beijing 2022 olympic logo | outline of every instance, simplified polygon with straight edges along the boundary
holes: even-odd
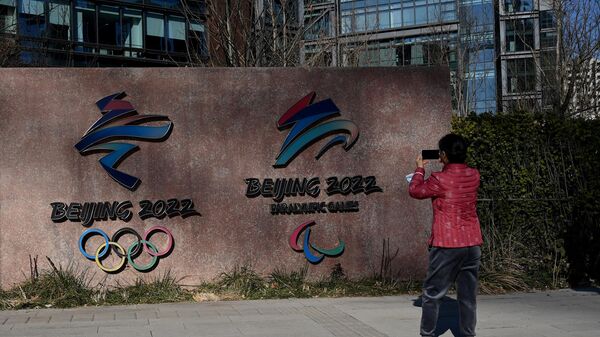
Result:
[[[172,130],[173,124],[168,117],[159,115],[138,115],[136,110],[130,102],[122,100],[127,96],[125,92],[108,95],[95,103],[103,115],[87,130],[75,147],[82,155],[97,152],[111,152],[99,160],[101,165],[113,179],[126,188],[133,190],[139,185],[140,179],[116,169],[121,161],[138,149],[137,145],[121,142],[109,142],[118,139],[126,139],[156,141],[162,141],[167,138]],[[170,122],[157,126],[142,126],[137,124],[161,120],[166,120]]]
[[[153,270],[158,263],[158,259],[169,255],[174,245],[173,235],[169,229],[163,226],[153,226],[144,232],[143,236],[133,229],[128,227],[122,228],[115,232],[110,239],[106,232],[100,229],[88,229],[82,233],[79,239],[79,249],[83,256],[90,260],[95,261],[98,267],[105,272],[110,273],[116,273],[122,270],[127,262],[136,270],[142,272],[147,272]],[[102,244],[94,250],[94,254],[90,254],[85,250],[85,246],[88,239],[95,235],[99,235],[105,240]],[[167,235],[168,241],[166,247],[159,251],[158,247],[150,241],[150,237],[157,232],[161,232]],[[120,261],[114,267],[106,267],[101,261],[108,256],[111,251],[119,257]],[[136,240],[126,249],[117,241],[126,233],[135,236]],[[134,261],[142,252],[144,251],[151,256],[151,261],[145,265],[136,264]]]
[[[343,144],[344,149],[348,151],[356,141],[359,135],[359,130],[356,124],[349,120],[343,119],[327,120],[340,115],[340,110],[330,98],[314,103],[313,102],[316,96],[316,92],[311,92],[290,108],[279,120],[277,124],[280,130],[292,127],[284,142],[276,159],[275,167],[285,167],[302,151],[314,143],[333,134],[338,134],[321,148],[316,157],[317,160],[328,150],[335,145],[339,144]]]

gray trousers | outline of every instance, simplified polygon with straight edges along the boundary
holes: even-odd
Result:
[[[459,248],[447,248],[431,247],[429,254],[429,264],[427,276],[424,282],[422,298],[422,316],[420,330],[421,336],[434,336],[436,328],[441,300],[446,294],[452,284],[456,283],[460,332],[463,337],[475,336],[476,316],[476,297],[478,286],[478,275],[481,253],[480,246]]]

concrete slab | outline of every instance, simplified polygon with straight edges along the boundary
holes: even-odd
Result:
[[[258,301],[192,303],[144,305],[109,307],[89,307],[69,309],[44,309],[0,312],[0,336],[79,336],[186,337],[190,336],[211,337],[329,337],[338,336],[401,337],[418,336],[421,309],[418,305],[417,297],[408,295],[371,298],[298,299]],[[600,295],[599,291],[583,292],[562,290],[556,291],[479,297],[477,334],[481,337],[600,337]],[[442,307],[438,324],[439,337],[458,337],[458,315],[454,300],[450,297]]]

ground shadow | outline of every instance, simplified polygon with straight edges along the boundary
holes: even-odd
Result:
[[[445,296],[442,300],[440,307],[438,319],[436,329],[435,336],[441,336],[449,330],[454,337],[461,337],[459,326],[458,307],[458,303],[455,299]],[[418,298],[413,300],[413,305],[417,307],[422,307],[422,300],[420,295]]]
[[[600,294],[600,288],[596,287],[580,287],[576,288],[573,288],[571,289],[577,292],[590,292],[598,294]]]

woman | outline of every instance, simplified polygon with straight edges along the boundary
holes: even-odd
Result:
[[[421,336],[434,336],[440,303],[452,284],[456,282],[460,332],[463,337],[475,336],[476,314],[476,297],[478,285],[478,272],[481,254],[480,247],[482,240],[480,226],[476,210],[477,192],[480,181],[480,176],[477,170],[466,165],[467,143],[462,137],[454,134],[448,134],[439,140],[440,161],[445,165],[441,172],[434,172],[425,180],[425,167],[428,163],[418,156],[416,161],[417,167],[409,186],[410,197],[421,199],[432,198],[433,220],[431,235],[428,242],[430,247],[428,273],[423,285],[422,304],[422,316],[420,330]]]

